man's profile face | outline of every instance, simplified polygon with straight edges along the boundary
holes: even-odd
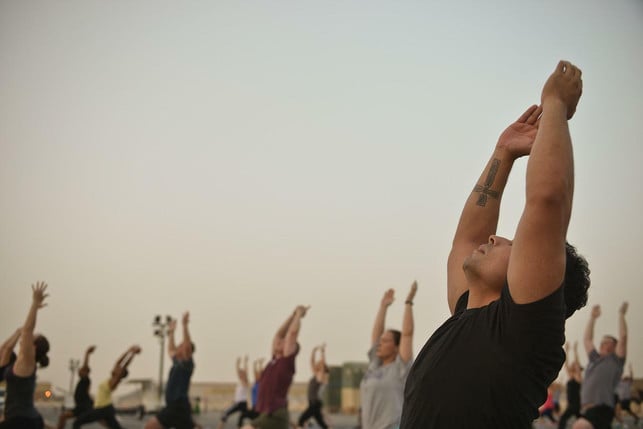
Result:
[[[481,245],[474,250],[470,256],[465,259],[463,266],[464,270],[483,280],[486,284],[494,286],[500,291],[505,284],[512,245],[512,241],[506,238],[494,235],[491,235],[486,243]]]

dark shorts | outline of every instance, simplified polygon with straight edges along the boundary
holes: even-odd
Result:
[[[40,417],[35,418],[21,417],[12,417],[0,423],[0,429],[43,429],[44,425],[42,417],[38,416]]]
[[[583,417],[587,420],[593,425],[594,429],[610,429],[612,421],[614,417],[614,409],[606,405],[599,405],[588,409],[583,413]]]
[[[191,429],[195,426],[192,419],[191,408],[189,402],[175,402],[167,405],[162,409],[159,412],[156,416],[157,419],[162,426],[166,428],[185,429]]]
[[[631,404],[631,399],[622,399],[624,400],[620,400],[620,405],[623,410],[630,410]]]
[[[290,422],[289,418],[289,414],[287,408],[281,408],[271,413],[262,413],[255,419],[251,423],[251,425],[257,428],[264,429],[289,429]]]

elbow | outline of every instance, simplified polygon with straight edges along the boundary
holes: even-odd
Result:
[[[526,206],[547,216],[560,216],[562,220],[568,219],[571,215],[572,203],[573,196],[571,192],[568,192],[562,189],[555,189],[550,190],[540,190],[536,192],[528,193],[526,197]]]
[[[559,180],[550,182],[536,184],[532,186],[528,186],[526,192],[526,202],[532,204],[547,207],[558,207],[567,205],[571,202],[573,195],[573,185],[566,180]]]

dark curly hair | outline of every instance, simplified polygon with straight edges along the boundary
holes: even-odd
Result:
[[[566,242],[566,265],[564,283],[564,295],[566,307],[566,318],[568,318],[576,311],[583,307],[587,304],[588,296],[587,292],[590,285],[590,271],[587,260],[582,256],[578,254],[576,248],[572,245]]]
[[[43,368],[48,366],[49,362],[48,354],[50,347],[49,343],[46,337],[42,335],[37,335],[34,340],[35,352],[35,358],[40,367]]]

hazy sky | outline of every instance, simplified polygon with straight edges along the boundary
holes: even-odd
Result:
[[[51,339],[51,365],[38,376],[65,388],[69,381],[68,361],[91,343],[99,346],[93,361],[94,378],[105,378],[118,355],[133,342],[141,345],[144,353],[131,364],[132,377],[157,377],[159,348],[150,325],[155,314],[192,313],[192,334],[197,345],[195,381],[235,380],[234,361],[237,355],[268,356],[274,331],[298,303],[313,305],[303,322],[296,380],[307,380],[310,348],[325,340],[330,363],[365,360],[372,322],[382,293],[392,286],[398,293],[386,325],[400,328],[404,296],[414,278],[420,283],[415,305],[415,351],[448,315],[446,296],[446,260],[460,210],[503,129],[539,98],[542,86],[560,58],[569,59],[583,69],[584,93],[570,127],[575,147],[576,191],[569,238],[590,261],[592,280],[589,305],[603,304],[603,316],[597,321],[596,336],[617,332],[617,310],[623,299],[631,301],[629,360],[640,377],[643,367],[643,287],[641,283],[643,155],[643,4],[642,0],[504,1],[489,2],[369,1],[79,1],[34,2],[0,1],[0,336],[5,337],[22,324],[30,302],[30,283],[45,279],[50,286],[49,306],[39,314],[38,329]],[[517,163],[504,198],[499,233],[512,237],[524,202],[525,159]],[[567,338],[580,341],[590,306],[568,320]]]

